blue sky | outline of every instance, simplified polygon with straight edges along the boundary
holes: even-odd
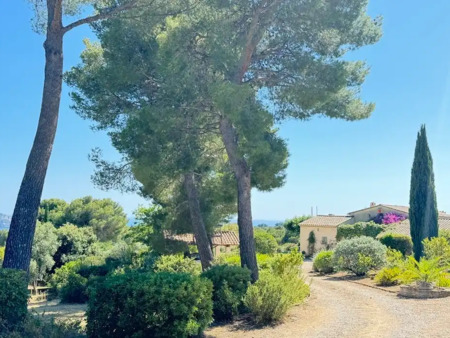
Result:
[[[447,18],[450,8],[450,2],[442,0],[427,2],[412,0],[406,4],[402,1],[372,0],[369,6],[369,14],[384,16],[383,36],[380,42],[354,53],[351,57],[366,60],[372,69],[361,92],[364,100],[376,102],[376,110],[368,120],[348,122],[318,118],[306,122],[288,121],[279,126],[281,135],[287,139],[291,156],[286,186],[270,193],[253,192],[253,214],[256,219],[280,220],[297,215],[309,214],[312,206],[319,209],[319,214],[342,214],[368,206],[371,202],[407,205],[409,197],[409,181],[417,131],[423,122],[427,125],[428,139],[434,160],[438,206],[440,210],[450,211],[450,158],[448,149],[450,142],[449,126],[450,122],[450,22]],[[45,39],[32,31],[30,21],[33,14],[26,1],[0,1],[0,11],[3,15],[0,24],[0,157],[2,161],[0,180],[0,213],[12,214],[14,204],[36,128],[42,94],[44,55],[42,44]],[[69,200],[86,195],[102,198],[109,197],[119,202],[129,215],[140,204],[148,203],[136,195],[123,195],[115,191],[105,192],[96,189],[89,180],[94,168],[87,158],[92,147],[101,147],[109,160],[118,157],[106,135],[91,130],[89,121],[84,121],[71,110],[68,89],[63,88],[59,126],[42,198],[58,197]],[[90,36],[89,28],[83,27],[69,33],[65,41],[65,70],[77,64],[83,47],[82,38]]]

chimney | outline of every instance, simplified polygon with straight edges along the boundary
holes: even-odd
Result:
[[[372,207],[376,206],[376,203],[375,202],[371,202],[370,205],[370,207]]]

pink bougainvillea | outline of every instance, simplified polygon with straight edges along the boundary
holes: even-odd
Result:
[[[382,220],[382,224],[388,224],[400,222],[406,219],[406,216],[394,213],[385,213],[383,216]]]

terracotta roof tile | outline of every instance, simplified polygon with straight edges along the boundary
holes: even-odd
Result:
[[[409,206],[392,205],[386,204],[377,204],[377,205],[369,207],[355,211],[349,213],[349,215],[351,215],[355,213],[369,209],[383,207],[387,208],[404,213],[408,214],[409,212]],[[448,214],[444,212],[439,211],[439,216],[442,217],[450,217],[450,214]]]
[[[220,245],[226,246],[231,245],[239,245],[239,239],[238,235],[234,232],[230,231],[217,231],[211,237],[211,239],[213,246]],[[164,231],[164,236],[166,239],[170,239],[184,242],[192,245],[195,244],[195,240],[194,235],[190,233],[186,234],[172,234],[168,231]]]
[[[313,217],[306,220],[300,223],[300,227],[301,225],[318,226],[337,226],[351,219],[353,217],[347,216],[339,216],[329,215],[327,216],[323,215],[319,215],[314,217]]]
[[[392,224],[389,225],[384,232],[388,232],[397,233],[410,236],[410,223],[408,219],[398,223]],[[441,229],[450,230],[450,217],[439,217],[438,222],[440,231]]]

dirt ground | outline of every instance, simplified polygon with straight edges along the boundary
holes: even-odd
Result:
[[[257,338],[274,337],[278,338],[289,337],[325,338],[330,337],[427,337],[450,337],[450,315],[448,311],[450,307],[450,298],[425,300],[403,299],[396,296],[397,287],[389,288],[375,288],[373,282],[368,278],[363,279],[349,278],[343,274],[339,274],[331,276],[320,276],[310,273],[312,266],[311,262],[305,262],[304,269],[311,283],[311,295],[305,303],[292,309],[283,323],[273,327],[253,328],[247,324],[245,320],[226,325],[209,328],[206,333],[208,337],[216,337],[239,338],[246,337]]]

